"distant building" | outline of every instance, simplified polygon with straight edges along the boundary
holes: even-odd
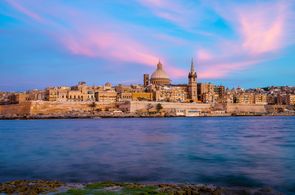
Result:
[[[18,104],[23,102],[34,101],[73,102],[94,102],[109,103],[111,104],[115,102],[122,103],[126,101],[131,101],[136,102],[141,101],[150,102],[185,103],[196,103],[214,104],[214,106],[222,106],[225,104],[232,104],[236,103],[246,107],[251,104],[255,106],[270,104],[271,105],[295,105],[295,87],[284,86],[276,87],[272,86],[263,88],[243,89],[239,87],[230,90],[221,85],[217,86],[210,83],[198,83],[197,80],[198,76],[195,67],[194,61],[192,59],[190,66],[190,70],[188,71],[187,82],[186,84],[173,84],[169,76],[163,68],[163,64],[159,61],[154,72],[150,75],[145,73],[143,76],[143,84],[125,85],[120,84],[115,86],[108,82],[101,86],[89,86],[83,81],[71,87],[65,86],[49,87],[43,90],[32,90],[20,93],[12,93],[0,92],[0,104]]]
[[[287,103],[287,96],[288,95],[279,93],[278,95],[277,93],[277,104],[280,105],[286,105]]]
[[[288,94],[286,98],[286,101],[287,105],[295,105],[295,94]]]
[[[143,83],[144,83],[144,87],[147,87],[150,83],[149,78],[149,74],[144,74]]]
[[[254,102],[254,94],[252,93],[239,93],[235,95],[234,99],[234,103],[245,104],[253,104]]]
[[[267,103],[267,95],[265,94],[255,94],[254,97],[254,104],[261,104],[266,105]]]
[[[147,79],[148,81],[148,74],[144,74],[144,85],[146,88],[147,92],[149,92],[153,93],[153,100],[156,101],[179,102],[197,102],[198,100],[198,91],[197,78],[197,74],[195,70],[195,66],[193,60],[192,60],[191,64],[190,71],[188,74],[188,84],[176,85],[172,85],[169,77],[165,71],[163,70],[163,66],[161,62],[157,63],[157,68],[153,73],[151,76],[149,85],[146,84],[148,84]]]

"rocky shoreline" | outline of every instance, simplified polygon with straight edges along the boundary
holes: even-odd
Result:
[[[89,119],[110,118],[158,118],[178,117],[183,117],[185,116],[165,115],[157,114],[149,115],[145,114],[129,113],[118,114],[108,113],[102,113],[98,114],[78,114],[56,115],[0,115],[0,120],[24,120],[45,119]],[[195,117],[237,117],[258,116],[295,116],[295,113],[269,113],[265,114],[257,113],[246,113],[234,114],[236,113],[228,114],[229,113],[223,114],[209,114],[205,113]]]
[[[163,195],[167,194],[172,195],[281,195],[283,193],[277,192],[270,188],[255,188],[233,187],[219,187],[214,185],[200,184],[153,184],[114,182],[106,182],[88,183],[84,184],[80,183],[65,183],[57,181],[33,180],[18,180],[14,181],[6,182],[0,184],[0,194],[6,194],[33,195],[41,194],[52,195],[58,194],[59,195],[92,195],[90,194],[100,195],[133,194],[144,194]]]

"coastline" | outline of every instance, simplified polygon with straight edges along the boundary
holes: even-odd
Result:
[[[116,115],[112,114],[108,114],[86,115],[36,115],[14,116],[0,116],[0,120],[40,120],[61,119],[94,119],[113,118],[198,118],[225,117],[254,117],[252,116],[259,117],[274,117],[291,116],[295,116],[295,113],[271,113],[267,114],[263,113],[264,114],[258,113],[241,113],[237,114],[233,113],[232,114],[228,113],[229,114],[203,114],[199,116],[184,116],[162,115],[150,115],[128,114],[122,114]]]
[[[66,183],[58,181],[34,180],[16,180],[3,183],[0,183],[0,194],[28,194],[32,195],[39,194],[55,195],[53,194],[65,195],[104,194],[104,195],[108,194],[112,195],[119,194],[146,194],[163,195],[167,194],[172,195],[185,194],[208,195],[241,195],[239,194],[248,195],[281,195],[284,194],[268,187],[223,187],[210,184],[166,183],[142,183],[120,182],[107,181],[90,183]]]

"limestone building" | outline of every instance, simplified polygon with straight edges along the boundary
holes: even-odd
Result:
[[[288,94],[286,98],[286,101],[287,105],[295,105],[295,94]]]
[[[163,66],[161,62],[159,62],[158,61],[157,68],[152,74],[150,80],[150,84],[148,81],[148,74],[144,74],[143,80],[143,84],[147,92],[151,92],[153,95],[153,100],[155,101],[180,102],[197,102],[198,100],[198,91],[197,78],[197,74],[195,70],[195,66],[193,61],[192,59],[190,70],[188,74],[188,84],[179,84],[177,85],[171,84],[171,81],[167,73],[164,71]]]

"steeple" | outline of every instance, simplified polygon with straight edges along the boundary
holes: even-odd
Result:
[[[191,68],[189,73],[188,76],[188,96],[190,100],[191,98],[191,101],[198,101],[197,86],[197,73],[195,72],[195,68],[193,58],[192,59],[191,64]]]
[[[191,64],[191,73],[194,73],[195,72],[195,68],[193,59],[192,57]]]

